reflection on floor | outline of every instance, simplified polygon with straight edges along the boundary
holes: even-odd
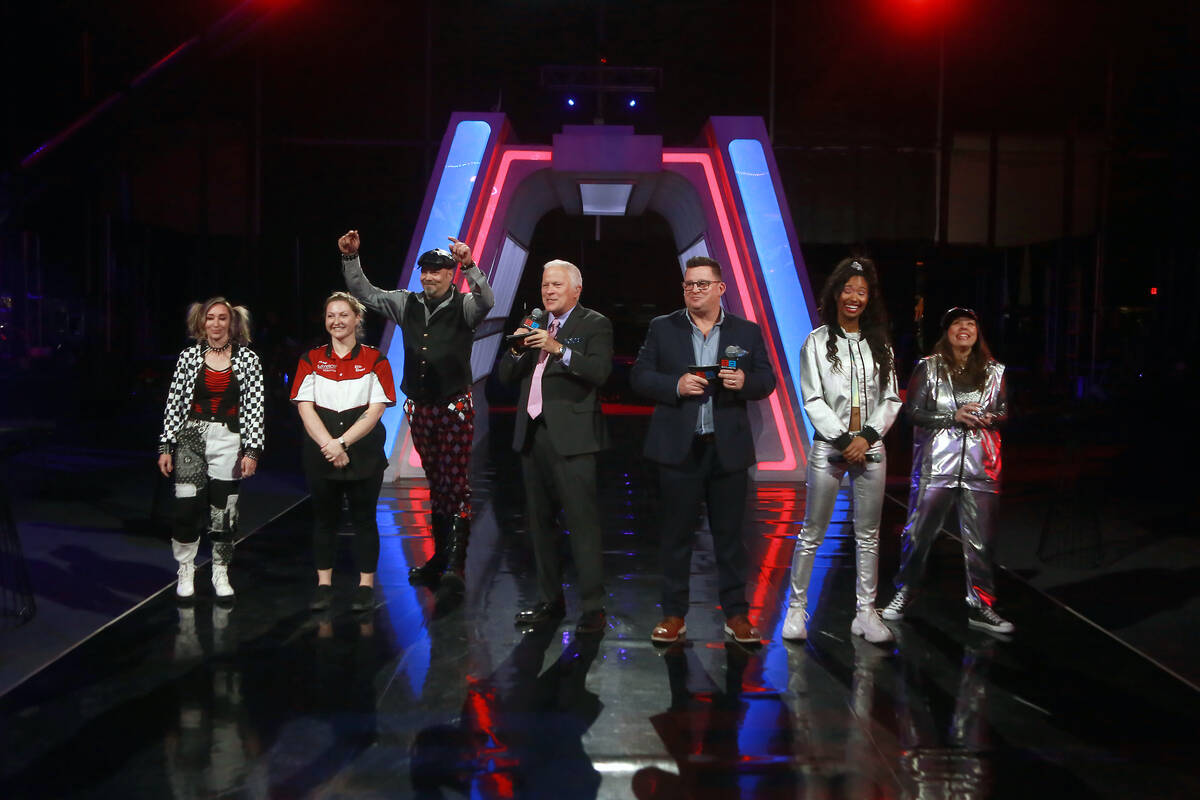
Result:
[[[644,465],[614,456],[601,463],[610,624],[603,637],[575,636],[576,599],[568,588],[568,617],[560,626],[523,635],[510,624],[515,610],[533,601],[532,559],[523,526],[519,471],[511,454],[498,447],[478,464],[466,599],[460,607],[438,613],[428,590],[408,586],[406,568],[429,555],[427,489],[415,481],[386,493],[378,510],[383,538],[377,609],[351,614],[349,548],[335,578],[339,599],[330,612],[314,615],[306,609],[312,585],[307,505],[302,505],[244,542],[235,561],[236,604],[222,607],[205,596],[183,607],[166,591],[0,699],[0,780],[6,797],[400,797],[557,798],[1200,797],[1193,736],[1200,709],[1194,692],[1015,579],[1001,577],[1002,608],[1019,626],[1011,642],[968,631],[961,599],[961,558],[952,542],[939,550],[930,571],[938,579],[915,602],[892,647],[876,648],[848,634],[853,610],[853,541],[844,504],[817,559],[809,642],[785,645],[779,638],[790,560],[804,505],[803,486],[759,484],[745,528],[751,563],[752,616],[770,638],[761,648],[743,648],[724,640],[709,536],[697,536],[688,639],[664,650],[650,644],[649,631],[658,618],[655,532],[656,484]],[[894,572],[901,508],[891,502],[885,520],[885,575]]]

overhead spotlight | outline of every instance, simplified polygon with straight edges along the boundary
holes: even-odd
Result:
[[[628,106],[631,108],[635,108],[637,105],[637,99],[635,98],[630,98],[628,101]]]
[[[566,103],[568,107],[576,107],[576,101],[574,97],[567,97]]]

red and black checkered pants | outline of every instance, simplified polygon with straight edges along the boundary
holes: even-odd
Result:
[[[431,509],[432,513],[471,519],[469,474],[471,450],[474,434],[474,410],[470,392],[461,396],[434,404],[416,403],[410,399],[406,400],[404,408],[415,447],[430,485]]]

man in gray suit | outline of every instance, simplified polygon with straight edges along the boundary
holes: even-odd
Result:
[[[604,590],[596,480],[595,453],[609,446],[608,432],[601,410],[598,391],[612,371],[612,323],[601,314],[578,304],[583,281],[577,266],[557,259],[544,265],[541,292],[547,316],[545,328],[518,328],[517,333],[529,335],[500,359],[499,378],[506,383],[520,385],[513,448],[521,453],[528,515],[538,577],[539,602],[517,614],[515,624],[530,629],[563,618],[565,609],[557,533],[553,530],[555,513],[563,508],[572,552],[577,569],[582,613],[576,630],[581,633],[601,633],[605,628]]]

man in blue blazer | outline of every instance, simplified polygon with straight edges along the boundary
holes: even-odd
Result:
[[[686,632],[685,617],[689,603],[689,578],[696,519],[701,501],[706,503],[718,569],[719,599],[726,617],[725,634],[744,644],[761,642],[761,633],[749,622],[745,587],[746,551],[741,535],[748,491],[748,468],[757,461],[746,403],[768,397],[775,388],[775,379],[759,325],[724,311],[720,302],[726,288],[718,261],[704,256],[687,260],[683,284],[685,308],[653,320],[631,373],[632,389],[656,402],[643,454],[659,465],[662,506],[660,553],[663,575],[662,608],[664,618],[652,631],[653,642],[672,643]],[[706,379],[688,367],[718,365],[723,357],[735,357],[736,368],[723,369]]]

